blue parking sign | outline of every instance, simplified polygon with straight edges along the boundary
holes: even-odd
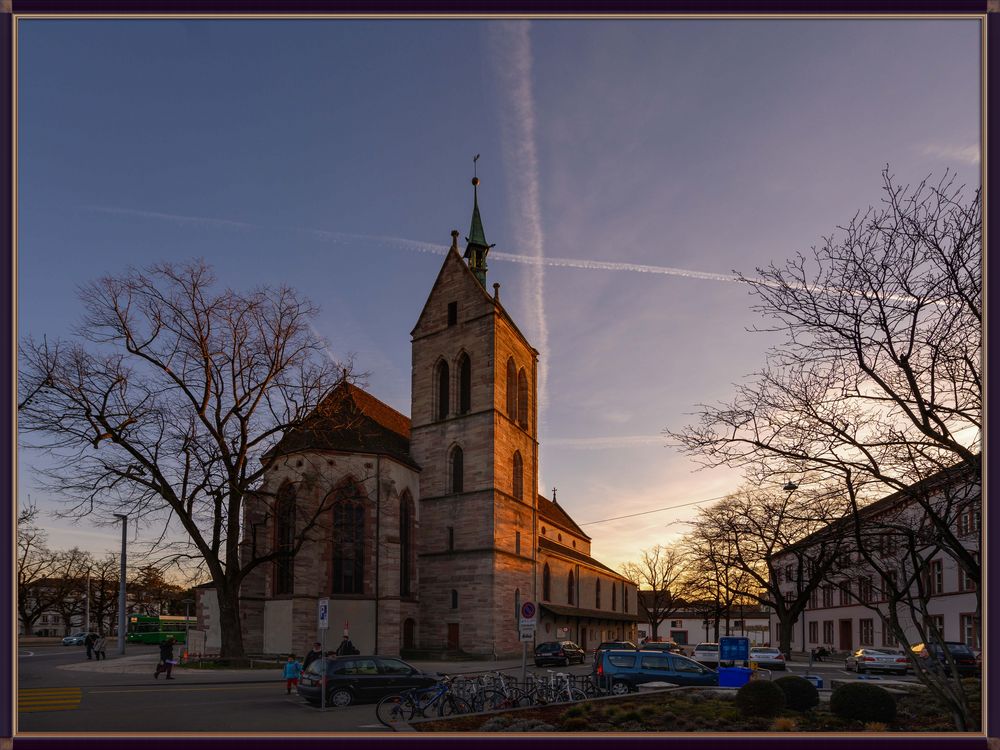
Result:
[[[724,636],[719,638],[719,647],[720,651],[719,656],[720,661],[745,661],[749,660],[749,638],[743,637]]]

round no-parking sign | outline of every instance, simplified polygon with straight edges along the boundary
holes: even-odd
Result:
[[[534,622],[537,610],[535,603],[530,601],[525,601],[521,607],[521,617],[522,621],[529,621]]]

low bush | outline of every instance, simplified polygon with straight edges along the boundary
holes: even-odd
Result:
[[[782,690],[785,696],[786,707],[796,711],[808,711],[819,704],[819,693],[813,683],[803,677],[792,675],[788,675],[775,680],[774,684]]]
[[[780,687],[770,681],[759,680],[748,682],[737,691],[735,702],[742,715],[749,717],[771,717],[776,715],[785,707],[785,694]]]
[[[788,732],[795,731],[797,727],[797,723],[794,718],[786,717],[777,717],[772,723],[770,729],[773,731],[781,731]]]
[[[831,712],[841,718],[862,722],[877,722],[890,723],[896,718],[896,700],[885,688],[863,682],[851,682],[836,688],[831,695],[830,706]]]

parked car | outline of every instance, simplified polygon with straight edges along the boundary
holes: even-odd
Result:
[[[570,641],[553,641],[538,644],[535,649],[534,656],[535,666],[539,667],[552,663],[567,666],[573,661],[583,664],[586,657],[585,651],[578,645]]]
[[[597,665],[601,655],[604,652],[611,649],[617,649],[622,650],[627,649],[636,650],[638,647],[633,643],[629,641],[614,641],[612,642],[601,642],[594,652],[594,665]]]
[[[959,676],[978,676],[979,670],[975,654],[966,644],[959,642],[945,642],[945,646],[955,662]],[[951,673],[943,650],[939,644],[929,644],[919,643],[912,646],[911,650],[917,658],[929,660],[932,654],[936,656],[938,661],[946,675]]]
[[[327,682],[326,706],[342,707],[357,702],[373,702],[385,696],[413,688],[429,687],[438,681],[438,677],[421,671],[402,660],[388,657],[358,655],[354,656],[329,657],[325,659]],[[321,705],[321,686],[324,659],[317,659],[306,668],[300,678],[297,689],[300,696],[313,705]]]
[[[895,655],[869,648],[861,648],[848,655],[845,660],[845,669],[854,671],[860,675],[872,671],[881,671],[899,674],[906,674],[908,659],[902,655]]]
[[[787,668],[784,654],[779,649],[771,647],[754,647],[749,649],[749,661],[756,664],[760,667],[766,669],[783,671]]]
[[[697,644],[691,657],[696,661],[708,666],[718,666],[719,662],[719,643],[714,643],[705,642]]]
[[[668,652],[682,653],[681,647],[676,643],[672,641],[648,641],[638,647],[642,650],[652,650]]]
[[[658,651],[609,649],[602,652],[594,671],[596,681],[608,687],[613,694],[623,694],[636,691],[640,684],[652,682],[666,682],[681,686],[718,685],[718,675],[715,671],[689,658],[676,653]]]
[[[77,632],[63,638],[62,643],[63,646],[75,646],[84,645],[87,633],[83,632]]]

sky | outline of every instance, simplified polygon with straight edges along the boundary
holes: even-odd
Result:
[[[804,251],[878,199],[885,164],[905,183],[952,170],[972,191],[980,182],[980,29],[978,20],[316,20],[275,20],[19,20],[17,55],[18,335],[67,337],[81,316],[77,285],[160,261],[205,258],[228,287],[288,284],[321,306],[314,325],[338,357],[353,353],[370,392],[406,415],[410,412],[410,333],[440,267],[453,229],[468,235],[472,204],[472,158],[478,153],[479,203],[491,251],[487,283],[500,282],[502,302],[539,353],[540,492],[557,500],[593,539],[593,556],[614,568],[655,544],[675,541],[702,505],[739,488],[740,476],[726,469],[700,471],[662,435],[689,423],[698,404],[726,400],[740,381],[761,367],[772,338],[745,330],[758,322],[747,287],[729,278]],[[44,494],[32,472],[42,456],[19,451],[18,500],[41,508],[53,548],[115,549],[120,537],[107,518],[58,519],[59,500]]]

